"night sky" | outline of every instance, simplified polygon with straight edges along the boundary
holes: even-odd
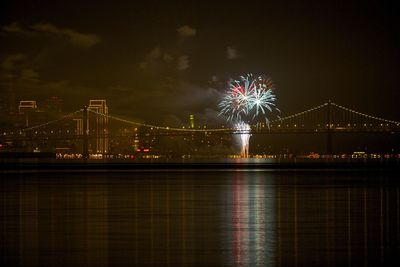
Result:
[[[386,1],[298,1],[284,4],[244,1],[166,1],[33,1],[0,1],[0,83],[4,98],[13,90],[16,100],[38,100],[39,106],[51,95],[62,97],[64,111],[73,111],[84,105],[90,99],[107,99],[110,113],[148,122],[162,123],[171,122],[175,123],[186,122],[188,114],[195,113],[197,119],[210,123],[216,120],[218,99],[226,87],[228,79],[245,73],[266,74],[271,76],[275,83],[279,106],[284,116],[322,103],[330,99],[339,104],[367,113],[395,120],[399,120],[400,38],[398,8]]]

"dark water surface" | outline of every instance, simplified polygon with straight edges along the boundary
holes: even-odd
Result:
[[[400,176],[389,172],[343,171],[213,171],[200,172],[186,171],[104,173],[70,173],[2,174],[1,185],[1,250],[2,266],[272,266],[398,266],[400,259],[399,196]]]

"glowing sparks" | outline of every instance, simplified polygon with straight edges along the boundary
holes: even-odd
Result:
[[[239,122],[234,125],[234,128],[238,130],[239,138],[240,136],[241,148],[241,155],[246,158],[248,157],[249,153],[249,142],[251,134],[250,135],[251,130],[250,125],[244,122]]]
[[[244,122],[251,123],[263,117],[268,124],[267,112],[279,111],[275,106],[276,97],[273,91],[273,84],[271,79],[266,79],[261,76],[254,78],[252,74],[249,74],[245,76],[240,76],[240,80],[234,80],[230,84],[226,94],[219,104],[220,111],[220,115],[225,115],[228,121],[235,122],[246,121]]]
[[[247,157],[248,155],[249,140],[251,135],[250,123],[258,123],[262,117],[268,126],[269,121],[266,113],[279,112],[275,105],[276,97],[274,93],[273,94],[274,87],[271,79],[265,78],[262,76],[254,77],[251,73],[244,76],[240,76],[238,80],[234,80],[230,82],[229,87],[225,95],[218,105],[220,109],[220,115],[226,116],[228,121],[232,122],[239,133],[242,146],[241,151],[242,156]]]

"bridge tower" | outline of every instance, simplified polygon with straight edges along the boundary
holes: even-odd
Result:
[[[328,155],[332,155],[333,151],[332,150],[332,104],[331,100],[328,101],[327,110],[327,137],[326,152]]]
[[[91,129],[90,131],[94,133],[96,143],[92,145],[92,152],[104,154],[107,154],[109,150],[108,129],[108,107],[105,100],[90,100],[88,110],[90,111],[94,111],[95,114],[89,118],[90,125]]]
[[[86,105],[83,110],[83,125],[82,129],[83,145],[83,149],[82,154],[84,159],[86,159],[89,157],[88,146],[88,110]]]

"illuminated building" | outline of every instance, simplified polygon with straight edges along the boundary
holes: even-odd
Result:
[[[81,118],[76,118],[72,120],[76,122],[76,129],[75,131],[76,135],[83,135],[83,119]]]
[[[88,127],[89,133],[94,135],[95,139],[95,143],[94,148],[92,146],[92,152],[101,153],[108,153],[109,149],[108,132],[108,108],[105,100],[90,100],[88,110],[96,112],[91,114],[88,117]],[[97,115],[96,113],[101,113]]]
[[[195,128],[195,126],[194,115],[192,114],[190,114],[189,118],[189,122],[190,128],[193,128],[191,129]]]
[[[37,107],[36,101],[28,100],[30,101],[24,100],[22,101],[20,101],[19,108],[19,113],[23,113],[28,110],[36,109]]]
[[[136,127],[134,130],[134,142],[133,147],[134,151],[137,151],[139,148],[140,143],[138,134],[138,130]]]
[[[37,109],[37,106],[36,101],[30,100],[22,100],[24,101],[20,101],[19,106],[19,113],[21,114],[25,114],[25,126],[28,127],[29,125],[29,113]]]

